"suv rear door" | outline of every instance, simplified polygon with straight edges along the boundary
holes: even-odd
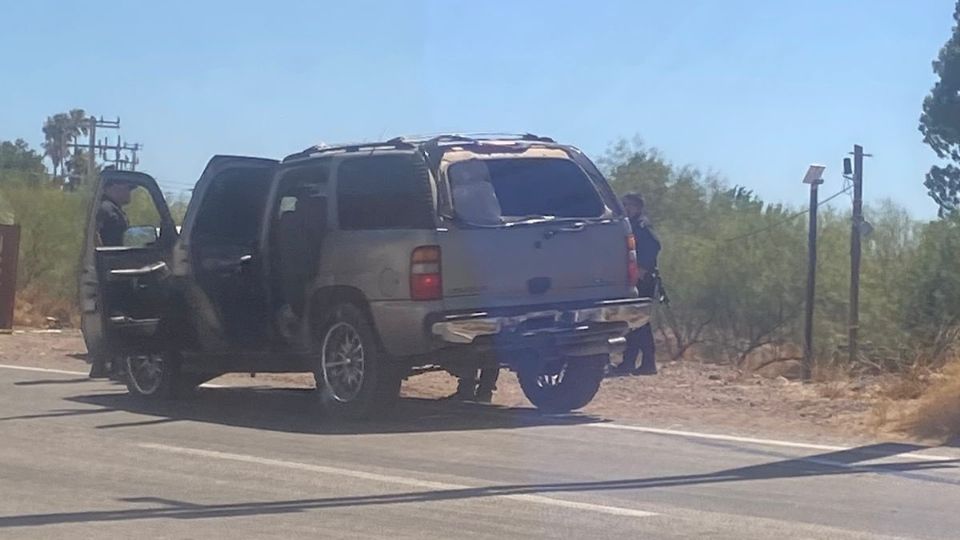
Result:
[[[456,220],[440,236],[445,306],[451,310],[549,304],[631,297],[636,295],[628,274],[628,247],[629,227],[618,208],[604,193],[605,184],[600,186],[574,161],[559,152],[551,157],[548,153],[539,157],[506,156],[480,159],[476,156],[452,160],[441,166],[449,185]],[[485,165],[487,178],[470,185],[470,169],[477,170],[477,162],[482,176]]]
[[[190,206],[184,219],[183,240],[176,247],[177,275],[189,276],[188,296],[198,296],[196,305],[211,307],[197,309],[193,315],[198,319],[200,333],[206,352],[222,352],[235,349],[250,350],[264,346],[268,331],[267,294],[264,273],[266,263],[260,250],[259,241],[271,182],[278,162],[272,159],[252,157],[218,155],[211,159],[197,183]]]
[[[156,332],[165,303],[167,278],[169,274],[167,267],[178,234],[176,226],[159,186],[153,178],[140,172],[109,170],[100,174],[89,211],[79,278],[82,329],[90,353],[94,356],[128,346],[144,346]],[[132,185],[133,201],[125,207],[130,220],[121,245],[103,246],[100,240],[98,216],[105,199],[105,186],[114,182]]]

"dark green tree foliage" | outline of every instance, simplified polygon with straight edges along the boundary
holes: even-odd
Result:
[[[70,175],[82,176],[85,171],[82,167],[86,167],[86,158],[82,158],[83,152],[79,150],[71,151],[71,147],[79,136],[88,134],[87,115],[83,109],[73,109],[67,113],[58,113],[46,119],[42,128],[45,139],[43,146],[45,156],[50,158],[55,178]]]
[[[0,170],[7,171],[14,171],[30,173],[44,174],[46,171],[42,161],[43,157],[33,150],[29,148],[29,146],[23,139],[18,139],[14,141],[4,141],[0,142]]]
[[[672,300],[671,308],[658,310],[656,328],[667,346],[664,352],[678,358],[694,347],[711,359],[741,361],[748,352],[769,343],[800,343],[806,272],[807,220],[802,208],[766,203],[742,186],[730,187],[715,175],[672,165],[657,151],[638,144],[619,143],[602,162],[617,192],[640,191],[646,197],[648,214],[664,245],[659,263]],[[911,364],[929,340],[924,336],[938,333],[948,305],[960,305],[960,296],[943,296],[935,313],[921,311],[924,295],[939,295],[937,275],[955,272],[960,262],[946,255],[935,255],[938,248],[959,253],[938,231],[947,225],[922,226],[894,203],[886,202],[864,209],[875,230],[864,240],[861,304],[861,334],[864,356],[861,366],[895,370]],[[819,251],[815,330],[819,361],[846,361],[839,347],[845,343],[849,284],[849,212],[821,207],[819,219]],[[934,233],[939,242],[918,252],[918,245],[934,242],[926,237]],[[905,307],[913,304],[920,312],[905,318]],[[920,281],[909,287],[914,273]]]
[[[941,50],[937,59],[933,63],[933,70],[940,77],[928,96],[924,99],[919,128],[924,137],[924,141],[935,151],[938,157],[953,162],[942,166],[934,165],[927,175],[925,183],[930,195],[940,207],[940,216],[956,211],[960,202],[960,121],[960,2],[958,2],[953,18],[957,24],[953,27],[952,34]]]
[[[907,290],[904,300],[903,322],[909,331],[925,342],[933,343],[942,338],[945,333],[960,324],[960,253],[960,217],[955,216],[929,224],[922,232],[916,254],[910,264],[909,280],[905,282]]]

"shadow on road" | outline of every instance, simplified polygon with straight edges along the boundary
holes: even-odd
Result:
[[[877,444],[852,449],[796,458],[783,459],[753,466],[724,470],[712,473],[586,482],[495,485],[469,488],[407,492],[387,494],[223,504],[200,504],[146,496],[121,499],[123,503],[152,506],[116,510],[0,516],[0,528],[23,527],[75,523],[118,522],[145,519],[202,519],[295,513],[320,510],[397,504],[479,499],[494,497],[524,495],[545,495],[584,492],[595,493],[663,488],[674,488],[759,480],[835,476],[868,473],[891,474],[919,480],[960,485],[960,481],[924,474],[924,471],[955,467],[960,460],[922,461],[911,459],[903,462],[871,464],[864,462],[925,449],[921,446],[906,444]]]
[[[90,379],[86,377],[82,378],[68,379],[48,379],[13,382],[14,386],[29,386],[52,385],[74,384],[83,383],[89,383]]]
[[[430,432],[522,428],[549,425],[572,425],[600,422],[600,418],[579,414],[552,416],[544,415],[531,408],[507,408],[449,401],[403,398],[385,418],[373,421],[349,421],[323,416],[314,390],[300,389],[249,388],[203,388],[187,399],[175,401],[148,401],[135,399],[125,393],[116,393],[76,396],[65,399],[78,403],[97,406],[104,410],[119,410],[152,417],[147,419],[100,425],[100,429],[130,428],[179,421],[190,421],[274,431],[314,434],[362,434]]]

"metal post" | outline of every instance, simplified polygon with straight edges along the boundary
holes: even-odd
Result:
[[[802,378],[808,382],[812,377],[814,355],[813,340],[813,328],[817,257],[817,220],[818,198],[818,186],[821,181],[810,183],[809,221],[808,240],[808,255],[806,297],[804,328],[804,354],[802,370]]]
[[[0,225],[0,330],[10,330],[13,326],[17,272],[19,249],[20,229],[19,225]]]
[[[89,119],[88,135],[89,135],[88,163],[87,180],[89,182],[93,182],[96,174],[96,132],[97,122],[96,118],[91,116]]]
[[[851,238],[851,272],[849,301],[848,338],[849,361],[852,366],[858,361],[859,353],[858,340],[859,318],[859,289],[861,258],[861,224],[863,223],[862,202],[863,160],[864,155],[862,146],[854,145],[853,202]]]

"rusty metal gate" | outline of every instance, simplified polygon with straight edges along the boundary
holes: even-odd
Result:
[[[20,229],[19,225],[0,225],[0,329],[11,329],[13,325],[18,258],[19,252]]]

